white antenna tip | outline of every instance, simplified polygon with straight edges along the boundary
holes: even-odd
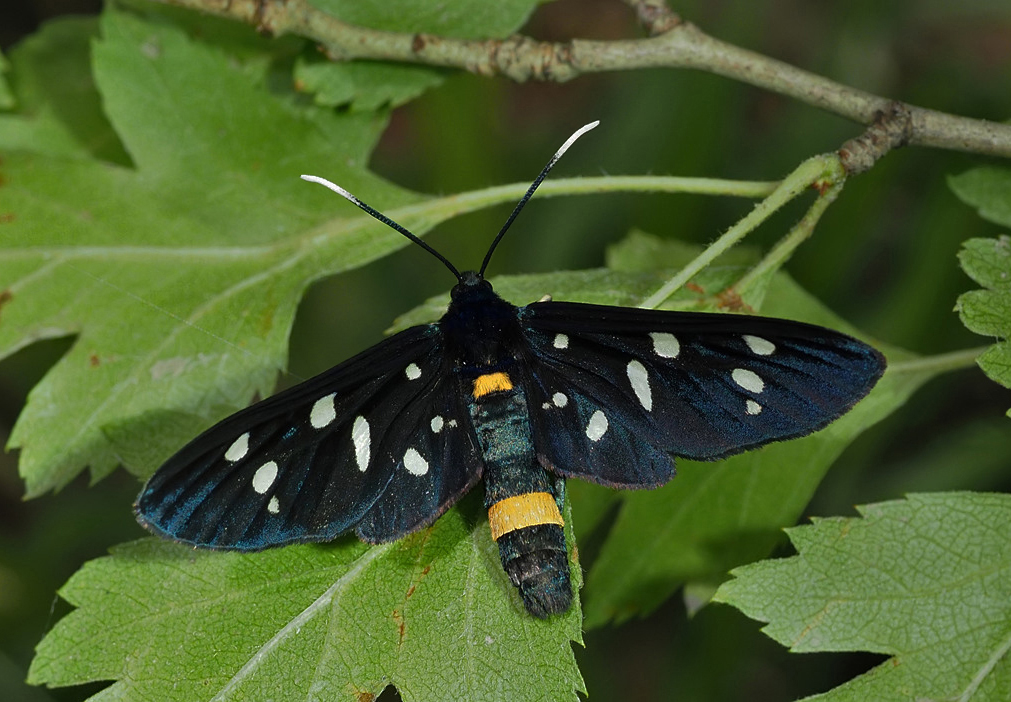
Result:
[[[359,200],[349,192],[343,188],[328,180],[317,176],[303,174],[299,177],[304,180],[322,185],[355,204],[359,204]]]
[[[594,121],[585,125],[572,134],[563,144],[556,153],[553,158],[553,161],[557,161],[577,139],[587,132],[593,129],[599,125],[599,120]]]

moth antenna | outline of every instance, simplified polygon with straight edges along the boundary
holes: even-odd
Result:
[[[311,175],[300,175],[303,180],[320,184],[343,197],[376,219],[402,234],[407,238],[418,245],[441,261],[452,273],[458,281],[462,280],[462,275],[454,265],[444,256],[417,236],[401,225],[368,205],[340,186],[324,178]]]
[[[599,119],[583,126],[571,135],[555,153],[537,177],[517,204],[490,246],[478,274],[483,277],[484,273],[497,246],[519,213],[548,174],[555,164],[576,140],[584,134],[599,125]]]

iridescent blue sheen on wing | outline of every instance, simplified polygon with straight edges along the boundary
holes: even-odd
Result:
[[[193,440],[151,477],[134,506],[142,525],[161,535],[198,546],[249,551],[290,543],[330,540],[356,526],[369,541],[390,541],[431,522],[480,478],[481,461],[465,432],[445,432],[439,440],[425,443],[436,409],[448,414],[459,401],[451,375],[447,375],[437,327],[430,325],[404,331],[329,371],[233,415]],[[404,470],[404,457],[411,447],[426,455],[431,469],[418,476]]]
[[[672,464],[665,472],[658,453],[704,460],[720,458],[770,442],[802,436],[822,428],[848,410],[871,389],[886,367],[883,357],[874,348],[841,333],[804,323],[750,316],[655,311],[547,301],[520,309],[520,316],[531,354],[528,375],[532,380],[531,401],[544,410],[532,416],[537,449],[557,472],[624,487],[653,487],[672,476]],[[586,434],[590,416],[600,410],[610,428],[598,439]],[[555,397],[559,392],[570,400],[560,407]]]

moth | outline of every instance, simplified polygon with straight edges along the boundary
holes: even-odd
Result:
[[[830,424],[869,392],[885,369],[885,358],[871,346],[833,330],[794,321],[732,314],[676,312],[544,300],[518,307],[497,296],[484,274],[497,244],[558,159],[595,121],[571,135],[527,190],[489,248],[479,271],[462,272],[413,234],[331,182],[311,175],[303,178],[325,185],[438,257],[458,279],[441,320],[402,331],[321,374],[232,415],[198,436],[170,459],[147,482],[134,506],[139,522],[155,534],[202,548],[253,551],[296,543],[326,541],[351,530],[370,544],[392,541],[428,526],[482,480],[491,534],[499,547],[502,565],[530,614],[543,618],[569,610],[573,596],[563,526],[564,479],[577,478],[622,489],[655,488],[675,476],[675,457],[711,461],[772,442],[803,436]]]

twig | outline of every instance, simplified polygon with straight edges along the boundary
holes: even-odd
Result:
[[[502,40],[460,40],[430,35],[378,31],[346,24],[314,8],[307,0],[159,0],[164,3],[191,8],[249,23],[266,33],[299,35],[320,43],[333,60],[372,59],[460,68],[483,75],[504,75],[520,82],[529,79],[566,81],[587,73],[655,67],[699,69],[727,77],[800,100],[863,124],[870,124],[896,102],[849,87],[774,59],[716,40],[668,10],[660,0],[625,0],[649,30],[662,32],[648,38],[610,41],[573,40],[560,43],[542,42],[518,35]],[[907,143],[1011,158],[1011,125],[961,117],[903,103],[908,115]]]
[[[875,162],[892,149],[907,144],[912,131],[911,114],[907,106],[897,102],[889,105],[887,109],[879,113],[871,126],[861,135],[845,142],[838,152],[844,168],[850,174],[858,174],[869,170]]]
[[[770,195],[756,205],[752,211],[736,223],[694,259],[638,306],[650,310],[661,304],[720,255],[732,247],[784,205],[805,191],[813,184],[826,179],[833,182],[842,175],[838,158],[833,155],[823,155],[808,159],[787,176]]]

